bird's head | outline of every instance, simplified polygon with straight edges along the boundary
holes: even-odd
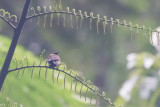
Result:
[[[58,55],[58,54],[60,51],[56,52],[55,52],[52,54]]]

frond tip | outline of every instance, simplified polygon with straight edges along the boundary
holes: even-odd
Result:
[[[5,9],[0,9],[0,18],[2,19],[7,23],[13,28],[15,28],[15,24],[14,26],[13,23],[17,23],[18,21],[17,16],[15,15],[11,15],[9,12],[4,10]]]

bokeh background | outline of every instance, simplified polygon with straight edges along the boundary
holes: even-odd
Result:
[[[37,18],[34,18],[33,20],[26,23],[21,35],[19,42],[24,48],[32,52],[33,54],[38,56],[44,49],[46,50],[45,59],[50,53],[60,51],[60,56],[62,60],[68,67],[79,71],[83,73],[87,80],[91,80],[96,86],[100,87],[100,89],[105,91],[108,97],[115,101],[119,95],[119,91],[121,88],[123,83],[128,79],[131,72],[132,71],[126,68],[127,63],[126,56],[131,53],[141,53],[146,52],[155,55],[158,53],[154,47],[150,43],[148,32],[147,33],[147,39],[145,39],[142,31],[138,34],[136,34],[136,30],[133,31],[133,37],[131,41],[130,29],[126,27],[122,26],[118,27],[115,23],[113,26],[113,31],[111,35],[110,28],[110,24],[108,24],[106,29],[106,34],[103,34],[103,27],[101,22],[99,26],[100,31],[98,35],[96,31],[95,21],[93,21],[92,30],[89,29],[89,21],[85,20],[83,23],[82,28],[76,29],[75,21],[75,17],[73,17],[73,28],[71,28],[69,16],[66,16],[66,27],[63,27],[63,19],[60,15],[60,26],[57,25],[57,17],[55,14],[53,21],[53,25],[52,29],[48,20],[44,29],[43,25],[43,17],[41,18],[40,25],[37,25]],[[102,18],[104,14],[109,18],[120,19],[120,21],[126,20],[127,22],[131,22],[135,24],[143,25],[147,27],[151,27],[154,29],[159,26],[160,12],[159,0],[133,0],[135,1],[127,0],[62,0],[63,8],[70,7],[70,9],[74,8],[78,11],[79,10],[90,12],[94,12],[94,15],[99,14]],[[25,0],[0,0],[0,7],[19,17]],[[0,21],[0,34],[6,35],[10,38],[12,38],[13,31],[3,21]],[[34,7],[38,5],[43,6],[47,6],[54,5],[52,0],[33,0],[31,4]]]

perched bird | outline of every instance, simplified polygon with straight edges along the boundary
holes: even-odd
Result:
[[[59,52],[55,52],[57,53],[53,53],[49,55],[48,60],[48,64],[50,68],[52,68],[60,66],[61,62],[61,60],[59,56],[58,55]]]

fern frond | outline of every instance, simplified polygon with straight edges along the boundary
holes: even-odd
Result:
[[[15,101],[8,97],[3,97],[1,98],[4,102],[0,104],[0,107],[23,107],[23,105],[21,104],[17,104],[19,103]]]
[[[3,10],[5,9],[0,9],[0,18],[6,22],[8,24],[10,24],[8,25],[15,29],[16,28],[14,24],[12,23],[17,23],[18,21],[17,20],[17,16],[16,15],[12,15],[7,11]]]
[[[11,69],[7,71],[10,72],[16,71],[18,72],[16,76],[18,76],[20,70],[24,70],[24,69],[26,70],[30,68],[32,69],[31,74],[31,79],[33,74],[33,69],[36,68],[40,68],[39,72],[40,72],[41,72],[41,68],[47,69],[43,72],[45,72],[45,81],[46,79],[46,73],[48,69],[52,70],[52,74],[53,84],[54,82],[54,75],[55,77],[54,73],[55,71],[58,72],[57,77],[57,83],[59,79],[59,75],[60,77],[61,73],[64,74],[64,88],[65,90],[65,86],[66,78],[67,76],[71,78],[70,92],[72,92],[74,89],[76,93],[77,91],[77,85],[78,83],[81,84],[79,92],[80,96],[80,99],[83,93],[82,92],[83,89],[86,89],[85,94],[84,92],[85,102],[88,95],[89,97],[89,92],[93,94],[93,95],[90,96],[93,97],[95,94],[97,97],[97,101],[100,97],[101,98],[105,101],[109,103],[111,106],[115,106],[115,104],[111,102],[109,98],[106,98],[105,94],[104,96],[104,91],[102,94],[97,87],[93,85],[94,84],[89,81],[86,82],[84,77],[81,76],[74,72],[72,71],[74,70],[68,70],[65,65],[61,65],[61,67],[63,66],[63,69],[57,68],[49,68],[46,63],[43,65],[38,65],[32,64],[34,65],[28,65],[24,66],[24,65],[20,67],[16,67],[15,69]],[[40,78],[40,73],[39,73],[39,77],[37,78]],[[92,98],[90,100],[90,104],[92,99]],[[75,85],[72,84],[75,83]],[[75,86],[74,88],[72,87]],[[34,72],[36,72],[35,70]],[[68,72],[69,71],[71,72]]]
[[[72,29],[73,27],[73,16],[77,19],[75,21],[76,29],[83,27],[82,26],[84,18],[85,19],[89,19],[89,27],[91,31],[92,29],[92,23],[94,19],[96,22],[97,35],[98,33],[99,35],[99,30],[100,22],[102,22],[103,32],[105,35],[106,33],[106,28],[109,23],[110,25],[110,31],[112,34],[113,29],[113,25],[122,26],[125,28],[127,28],[128,27],[130,31],[130,36],[132,41],[132,33],[133,31],[136,32],[137,38],[139,43],[139,32],[140,30],[143,31],[143,34],[146,40],[151,38],[151,44],[153,44],[152,35],[153,32],[155,32],[157,33],[157,37],[159,38],[159,34],[160,32],[154,29],[152,29],[149,27],[141,26],[137,24],[133,24],[130,22],[126,23],[128,22],[126,20],[120,21],[120,19],[113,19],[111,16],[110,20],[107,16],[100,17],[97,13],[97,16],[94,16],[92,11],[91,13],[90,11],[89,16],[87,11],[83,12],[80,10],[76,12],[76,10],[75,9],[71,9],[68,7],[67,6],[66,10],[59,9],[59,11],[57,8],[53,10],[52,11],[51,7],[50,5],[48,11],[44,11],[43,13],[38,12],[37,14],[35,10],[32,6],[32,10],[34,10],[34,12],[32,15],[27,17],[27,20],[37,17],[44,16],[44,23],[45,21],[46,23],[46,19],[47,15],[50,15],[50,25],[52,28],[53,14],[57,14],[58,19],[57,21],[57,25],[59,25],[59,22],[60,14],[63,18],[63,25],[65,28],[65,23],[66,19],[65,16],[68,15],[69,15],[70,19],[70,25]],[[78,18],[80,18],[80,23],[78,19]],[[147,36],[148,33],[148,38]],[[45,8],[44,10],[46,10]],[[44,24],[45,27],[45,23]]]
[[[118,25],[119,28],[120,24],[122,26],[127,27],[131,29],[135,29],[136,31],[139,30],[145,31],[151,33],[149,32],[156,32],[160,33],[159,31],[149,28],[147,28],[144,26],[140,26],[136,24],[135,25],[130,22],[128,23],[127,24],[126,20],[120,21],[119,19],[115,19],[115,20],[111,17],[109,20],[108,17],[104,16],[102,19],[99,15],[95,16],[94,17],[93,12],[90,12],[89,16],[88,13],[85,11],[83,14],[81,10],[80,9],[77,13],[75,9],[70,10],[69,6],[68,8],[67,6],[66,10],[53,10],[49,9],[49,11],[46,11],[42,13],[36,13],[35,9],[33,9],[33,7],[32,6],[32,10],[35,10],[34,11],[32,15],[27,17],[27,20],[37,17],[50,14],[63,14],[70,15],[70,19],[72,20],[72,16],[80,17],[81,18],[81,22],[79,23],[82,23],[82,21],[84,18],[89,19],[90,19],[90,28],[91,30],[92,19],[98,20],[97,21],[97,34],[99,30],[98,29],[99,28],[98,25],[100,21],[103,22],[103,29],[104,29],[103,31],[105,32],[105,28],[108,23],[110,23],[111,34],[112,32],[112,28],[114,24]],[[71,28],[72,26],[72,25],[71,23]],[[79,25],[82,26],[82,24]],[[150,34],[148,35],[152,36]],[[49,8],[51,8],[50,6]],[[72,23],[72,21],[70,22]]]

